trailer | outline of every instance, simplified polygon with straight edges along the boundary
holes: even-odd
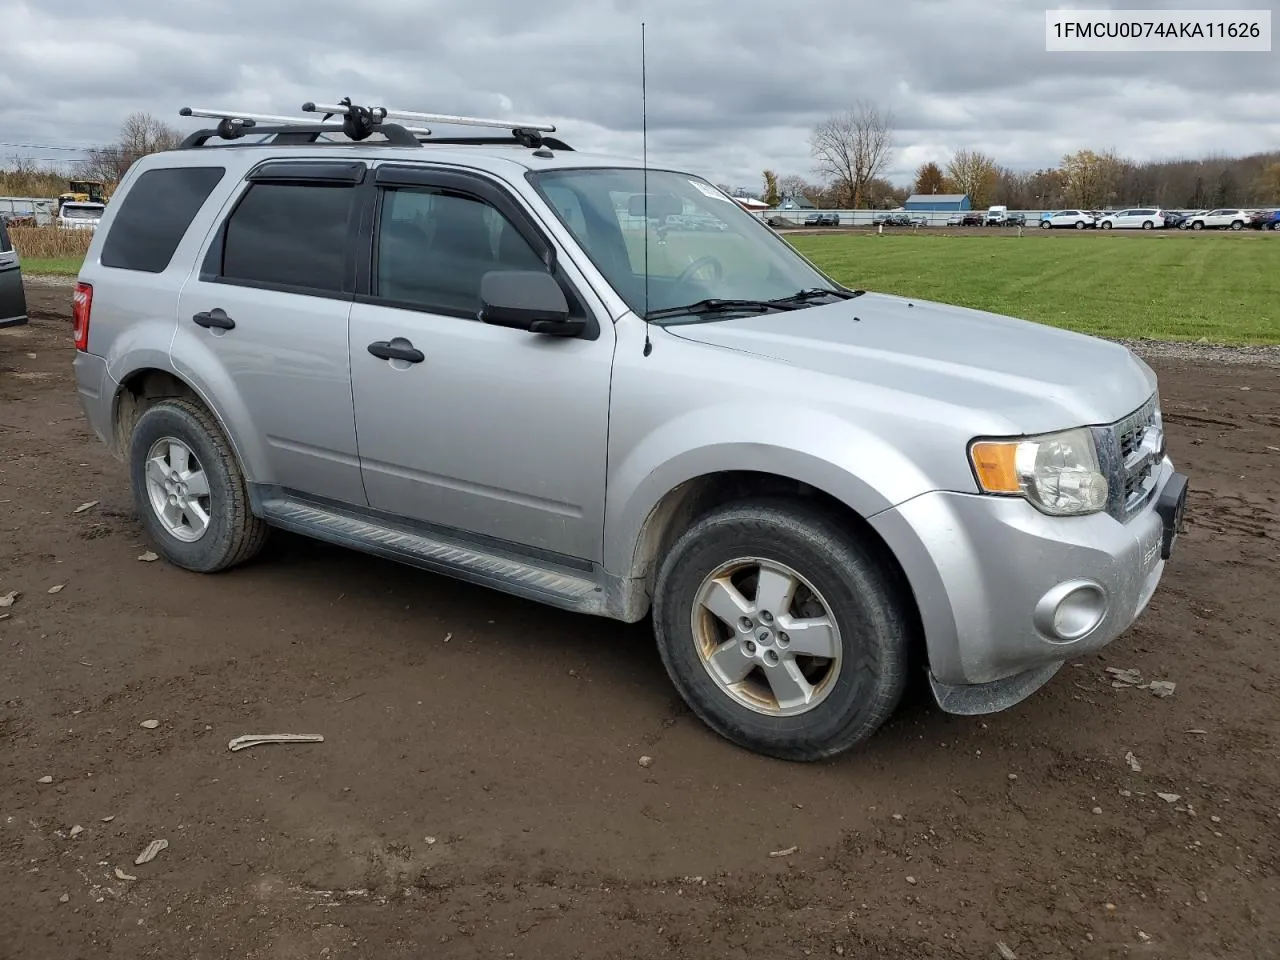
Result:
[[[7,197],[0,197],[0,217],[12,225],[31,224],[41,226],[51,225],[56,221],[58,204],[55,199],[28,197]]]

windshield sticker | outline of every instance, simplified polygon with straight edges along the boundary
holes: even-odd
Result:
[[[692,179],[688,181],[700,192],[708,197],[728,202],[733,202],[721,192],[706,184]]]

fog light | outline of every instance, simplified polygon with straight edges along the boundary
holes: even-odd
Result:
[[[1105,592],[1099,584],[1089,581],[1071,581],[1058,585],[1045,594],[1037,605],[1034,615],[1034,622],[1039,631],[1054,642],[1067,643],[1076,641],[1088,635],[1101,623],[1107,613],[1107,600]]]

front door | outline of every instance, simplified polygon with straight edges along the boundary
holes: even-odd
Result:
[[[13,248],[6,224],[0,219],[0,326],[9,326],[26,322],[27,310],[18,252]]]
[[[276,161],[250,174],[250,184],[228,204],[230,213],[210,241],[201,268],[186,283],[179,299],[177,327],[172,350],[175,365],[206,385],[257,464],[252,480],[353,505],[365,505],[356,444],[348,349],[348,325],[353,295],[355,236],[365,192],[360,186],[365,164],[345,162]]]
[[[570,263],[554,257],[552,244],[518,200],[497,183],[476,175],[414,167],[378,169],[379,199],[372,239],[372,263],[351,315],[350,352],[360,459],[370,506],[393,515],[436,525],[496,545],[590,561],[601,559],[613,326]],[[480,278],[487,270],[547,269],[550,262],[577,314],[588,318],[588,331],[576,338],[558,338],[484,324],[478,320]],[[401,348],[408,359],[388,357],[387,344]]]

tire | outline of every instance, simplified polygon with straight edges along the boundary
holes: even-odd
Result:
[[[1084,230],[1086,225],[1084,221],[1077,221],[1075,225],[1075,229],[1080,230]]]
[[[1108,230],[1113,228],[1113,223],[1105,221],[1100,225],[1102,229]]]
[[[265,523],[251,512],[245,478],[231,446],[212,415],[198,403],[184,399],[166,399],[147,409],[136,423],[129,444],[130,472],[137,512],[159,553],[176,566],[196,572],[213,573],[241,564],[260,552],[269,531]],[[162,505],[167,496],[183,496],[189,505],[186,509],[172,509],[170,516],[181,513],[180,523],[166,520]],[[149,463],[159,455],[168,462],[169,475]],[[182,446],[188,451],[187,471],[182,471],[183,460],[175,451]],[[199,512],[208,518],[202,530],[197,532]],[[185,477],[175,494],[175,476]],[[194,478],[199,474],[205,479],[202,485]],[[204,496],[199,493],[201,486],[208,491]]]
[[[1244,229],[1244,222],[1236,220],[1238,221],[1232,221],[1231,228],[1234,231],[1238,231]]]
[[[1202,230],[1204,227],[1204,223],[1201,221],[1197,221],[1192,224],[1192,230]]]
[[[869,738],[895,710],[905,689],[912,620],[902,587],[883,560],[824,512],[795,501],[763,499],[728,504],[700,518],[676,541],[660,565],[654,590],[653,617],[656,640],[669,677],[688,706],[714,732],[745,749],[786,761],[814,761],[843,753]],[[772,618],[755,608],[750,566],[737,598],[748,606],[728,605],[727,611],[749,617],[735,631],[700,602],[704,589],[721,598],[730,595],[707,587],[713,574],[740,558],[753,558],[791,568],[799,584],[781,606],[805,618],[822,609],[835,627],[835,637],[826,647],[834,658],[799,657],[786,648],[802,644],[782,630],[783,613]],[[796,676],[789,667],[804,668],[811,702],[786,705],[766,676],[777,682]],[[730,693],[729,680],[713,676],[709,652],[729,656],[730,677],[743,672],[742,693]],[[815,596],[818,606],[804,609]]]
[[[1142,229],[1146,230],[1150,230],[1154,229],[1154,225],[1153,221],[1144,221],[1142,225]]]
[[[1052,224],[1048,221],[1042,221],[1041,228],[1047,230],[1052,229]]]

